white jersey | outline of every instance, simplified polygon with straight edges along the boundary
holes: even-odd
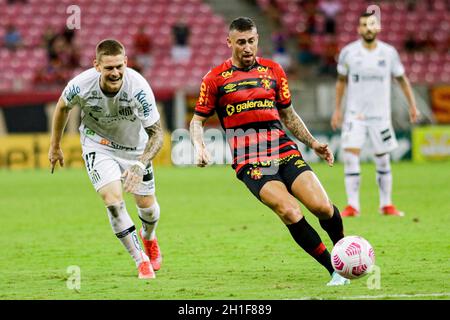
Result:
[[[81,135],[103,144],[117,149],[130,150],[141,148],[146,144],[148,137],[144,129],[152,125],[159,120],[160,116],[156,106],[154,95],[147,81],[138,72],[128,67],[124,73],[122,87],[114,97],[107,97],[100,88],[100,73],[92,68],[83,72],[71,80],[63,91],[62,98],[67,106],[71,108],[76,105],[81,106],[81,120],[80,131]]]
[[[344,47],[340,53],[337,68],[339,74],[348,77],[348,87],[346,105],[345,118],[349,120],[354,119],[383,121],[390,121],[391,117],[391,76],[398,77],[404,75],[404,68],[400,60],[398,53],[395,48],[382,41],[377,40],[377,44],[376,48],[370,51],[363,46],[362,40],[357,40]]]

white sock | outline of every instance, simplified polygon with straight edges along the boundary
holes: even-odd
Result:
[[[137,207],[138,211],[138,215],[142,222],[143,230],[142,234],[145,240],[153,240],[155,237],[155,230],[160,217],[160,207],[157,201],[150,207],[148,208],[141,208]]]
[[[111,226],[113,231],[129,253],[134,260],[137,266],[144,261],[148,261],[149,259],[145,254],[142,249],[138,240],[135,226],[130,217],[126,209],[124,201],[107,206],[107,211]]]
[[[380,204],[380,208],[391,204],[392,184],[392,176],[390,162],[390,154],[385,154],[381,156],[375,156],[376,172],[376,178],[379,189]]]
[[[344,151],[343,156],[344,163],[345,183],[346,192],[349,206],[350,205],[359,211],[360,209],[359,197],[360,177],[360,167],[359,156],[354,154],[350,152]]]

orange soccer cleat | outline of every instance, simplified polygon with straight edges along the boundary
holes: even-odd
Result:
[[[139,271],[138,278],[141,279],[152,279],[156,278],[156,276],[151,264],[150,261],[144,261],[140,263],[138,267],[138,273]]]
[[[358,217],[360,214],[358,210],[352,206],[351,205],[347,205],[341,213],[341,216],[344,217]]]
[[[404,212],[400,211],[393,205],[386,205],[380,209],[381,214],[387,216],[398,216],[402,217],[404,216]]]
[[[146,240],[142,235],[142,228],[139,233],[139,235],[142,241],[145,251],[145,252],[150,259],[150,261],[154,271],[158,271],[161,268],[162,258],[161,252],[156,237],[152,240]]]

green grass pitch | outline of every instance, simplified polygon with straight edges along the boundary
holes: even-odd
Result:
[[[376,252],[376,264],[380,269],[380,289],[369,289],[367,283],[368,277],[352,281],[351,285],[343,287],[326,287],[329,276],[325,270],[295,244],[286,228],[272,212],[254,198],[229,167],[189,168],[156,167],[155,172],[158,198],[161,206],[161,218],[157,232],[164,258],[163,265],[155,280],[138,280],[134,263],[112,233],[103,204],[92,188],[84,169],[59,169],[52,175],[47,171],[0,171],[0,216],[2,229],[0,235],[0,299],[278,299],[445,299],[450,299],[450,178],[450,163],[421,164],[393,163],[395,205],[406,212],[406,217],[382,217],[378,212],[378,192],[375,181],[374,164],[362,165],[362,184],[361,191],[362,217],[344,219],[346,235],[361,235],[370,241]],[[333,201],[342,209],[345,204],[345,197],[342,165],[338,164],[331,169],[324,164],[311,164]],[[67,289],[68,266],[78,266],[81,271],[80,290]],[[304,212],[309,222],[315,227],[331,251],[331,242],[312,213]],[[126,195],[127,207],[135,223],[139,226],[136,209],[131,197]]]

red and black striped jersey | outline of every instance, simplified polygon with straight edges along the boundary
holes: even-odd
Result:
[[[297,146],[286,134],[282,127],[278,110],[289,107],[291,103],[291,97],[285,72],[279,64],[271,60],[257,57],[254,65],[245,69],[238,68],[232,65],[231,58],[213,69],[205,75],[201,84],[199,97],[195,109],[195,114],[206,118],[217,112],[221,124],[227,135],[227,140],[230,146],[233,158],[233,167],[238,173],[245,164],[263,162],[284,157],[293,154],[300,154]]]

